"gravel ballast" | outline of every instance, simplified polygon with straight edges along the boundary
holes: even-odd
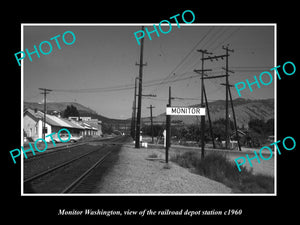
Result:
[[[103,178],[101,182],[94,192],[106,194],[206,194],[220,194],[231,193],[231,189],[220,183],[199,175],[191,173],[188,169],[183,168],[169,161],[169,168],[166,168],[164,154],[156,149],[145,149],[147,148],[136,149],[132,146],[126,145],[128,146],[123,146],[119,154],[119,159]]]

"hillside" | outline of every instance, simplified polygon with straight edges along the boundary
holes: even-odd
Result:
[[[79,112],[81,111],[84,112],[88,112],[92,114],[97,114],[96,112],[91,109],[80,104],[75,102],[47,102],[47,111],[59,111],[61,112],[65,110],[68,105],[72,105],[76,107]],[[33,109],[42,110],[44,109],[44,105],[42,102],[42,104],[34,102],[24,102],[24,108],[28,108],[26,107]]]
[[[239,98],[233,100],[234,107],[238,126],[248,127],[248,123],[250,119],[264,119],[265,121],[271,118],[274,118],[274,99],[262,99],[254,100]],[[120,120],[108,118],[98,114],[98,113],[91,109],[78,103],[74,102],[48,102],[47,105],[47,112],[58,111],[62,112],[68,105],[72,105],[76,107],[79,112],[81,116],[90,116],[99,120],[105,123],[116,124],[124,124],[126,123],[129,128],[130,124],[130,119],[124,120]],[[225,118],[225,100],[218,100],[209,103],[210,114],[212,121],[217,120],[221,118]],[[172,122],[178,121],[177,122],[183,121],[181,122],[188,125],[191,124],[196,124],[200,122],[200,117],[194,116],[172,116]],[[33,109],[37,109],[43,111],[44,104],[42,104],[31,102],[24,102],[24,109],[29,108]],[[153,118],[154,123],[165,123],[166,119],[165,113],[163,113]],[[142,119],[142,122],[149,123],[151,118],[147,117]],[[229,112],[230,118],[234,118],[232,116],[231,106],[229,103]],[[199,107],[199,103],[198,105],[192,105],[195,107]],[[208,119],[206,115],[206,120]]]
[[[250,119],[262,119],[267,120],[275,117],[274,114],[274,99],[264,99],[254,100],[239,98],[233,100],[233,103],[237,121],[238,126],[240,127],[242,126],[247,127]],[[211,120],[214,121],[221,118],[225,118],[225,100],[219,100],[212,102],[208,103],[210,112]],[[194,116],[172,116],[172,121],[181,121],[185,124],[191,124],[195,123],[195,124],[200,122],[200,117]],[[162,113],[154,118],[153,121],[157,123],[161,122],[166,120],[165,113]],[[233,118],[231,109],[231,105],[229,103],[229,115],[232,120]],[[150,118],[145,118],[143,122],[148,122]],[[192,105],[195,107],[200,107],[199,103],[198,105]],[[205,120],[208,120],[207,115]]]
[[[49,113],[55,111],[60,112],[64,111],[67,107],[68,105],[72,105],[76,107],[79,112],[80,116],[89,116],[96,119],[103,121],[101,122],[112,123],[116,123],[122,120],[112,119],[108,118],[98,114],[97,112],[81,104],[74,102],[48,102],[47,105],[47,112]],[[37,103],[35,102],[24,102],[24,109],[29,108],[34,110],[35,109],[42,111],[44,110],[44,104]]]

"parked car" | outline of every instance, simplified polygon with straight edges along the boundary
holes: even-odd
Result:
[[[53,138],[56,143],[63,142],[76,142],[82,139],[82,136],[75,136],[71,135],[70,140],[69,140],[69,136],[66,132],[65,134],[60,134],[60,140],[57,136]],[[67,141],[68,139],[69,141]]]
[[[70,141],[71,142],[76,142],[82,139],[84,137],[80,136],[71,136]]]

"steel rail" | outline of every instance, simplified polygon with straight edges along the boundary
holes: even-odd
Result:
[[[47,149],[45,152],[39,153],[34,155],[30,152],[28,155],[26,160],[24,160],[24,163],[41,158],[41,157],[45,157],[49,155],[54,154],[59,150],[68,150],[72,148],[78,147],[82,145],[87,144],[90,142],[98,142],[105,143],[103,144],[109,143],[112,141],[117,141],[117,142],[123,139],[125,137],[123,136],[118,136],[114,137],[105,139],[93,140],[86,141],[73,144],[69,144],[62,146],[55,147]],[[46,151],[49,150],[51,151]]]
[[[70,193],[73,191],[71,190],[76,190],[76,186],[81,183],[84,179],[86,177],[92,172],[95,168],[105,161],[105,160],[115,149],[113,146],[116,145],[120,144],[126,140],[126,136],[124,137],[125,136],[122,137],[116,137],[111,140],[116,142],[114,143],[109,143],[101,142],[105,145],[94,150],[90,151],[87,153],[76,157],[57,165],[51,168],[34,175],[23,180],[23,185],[29,184],[33,181],[46,175],[61,168],[65,167],[68,165],[80,160],[80,159],[96,152],[100,150],[108,151],[103,154],[105,155],[99,155],[100,159],[95,159],[96,163],[92,164],[92,166],[87,168],[83,170],[81,175],[79,174],[72,180],[70,182],[71,184],[64,185],[68,187],[62,187],[62,189],[61,193]],[[110,147],[109,146],[109,145],[113,145]]]
[[[30,152],[31,153],[27,156],[27,160],[25,157],[24,163],[28,162],[26,161],[31,161],[37,159],[41,158],[39,157],[44,157],[55,153],[59,150],[68,150],[72,148],[78,147],[82,145],[86,144],[86,142],[82,142],[80,143],[79,143],[68,145],[61,146],[50,148],[46,150],[44,151],[46,152],[41,152],[34,155]],[[24,155],[23,156],[24,158]]]
[[[69,164],[83,157],[95,152],[96,151],[100,150],[98,149],[91,151],[85,154],[79,156],[70,160],[60,164],[52,168],[42,172],[38,174],[25,179],[24,182],[24,183],[31,182],[31,181],[36,179],[49,173],[56,170]]]
[[[102,163],[108,156],[109,155],[111,154],[113,150],[111,150],[108,152],[103,156],[94,164],[80,176],[68,186],[60,193],[67,193],[71,191],[76,185],[80,183],[80,181],[84,179],[94,168]]]

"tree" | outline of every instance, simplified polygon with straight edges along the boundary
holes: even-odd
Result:
[[[153,127],[153,133],[154,137],[156,137],[162,134],[162,133],[164,129],[164,125],[154,124]],[[151,136],[151,125],[143,125],[142,130],[142,131],[144,135],[148,135]]]
[[[251,119],[248,124],[249,128],[249,140],[250,138],[253,145],[253,147],[258,147],[266,143],[268,135],[273,135],[274,133],[274,119],[270,119],[266,122],[263,121],[265,120],[255,119]]]
[[[111,134],[113,132],[113,128],[111,124],[106,123],[102,123],[102,132],[105,134]]]
[[[226,120],[224,118],[220,118],[220,119],[213,121],[212,128],[214,136],[214,138],[218,138],[220,140],[225,140],[225,136],[226,134],[225,130]],[[229,127],[228,126],[230,134],[234,129],[234,125],[233,121],[230,120]]]
[[[188,126],[188,138],[186,138],[192,141],[199,141],[200,136],[201,132],[201,129],[199,125],[195,124],[192,124]]]
[[[264,120],[257,119],[253,119],[248,122],[249,129],[250,129],[256,132],[256,133],[263,134],[265,133],[265,124]]]
[[[265,132],[270,135],[274,135],[274,118],[272,118],[268,120],[267,121],[265,125]]]
[[[71,116],[78,117],[79,117],[79,113],[76,107],[72,105],[69,106],[69,104],[66,109],[63,111],[63,115],[61,115],[65,118],[67,118]]]

